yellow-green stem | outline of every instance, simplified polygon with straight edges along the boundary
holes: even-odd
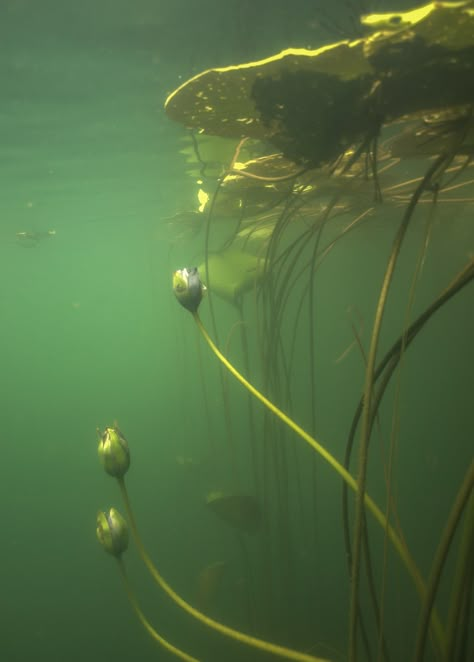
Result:
[[[216,356],[231,373],[250,393],[316,451],[339,475],[352,490],[357,494],[358,490],[357,482],[352,476],[320,443],[277,407],[244,378],[217,348],[207,332],[197,312],[193,316],[200,331],[207,344]],[[406,567],[421,598],[424,599],[426,591],[425,584],[415,563],[393,527],[387,520],[384,514],[369,495],[364,491],[363,502],[388,536],[397,553]],[[444,631],[438,616],[435,612],[433,618],[433,627],[437,638],[440,642],[444,642]]]
[[[435,174],[447,163],[448,158],[443,154],[432,164],[412,196],[404,214],[399,228],[394,240],[383,281],[377,305],[366,366],[358,466],[358,477],[356,495],[356,507],[353,542],[353,550],[351,576],[351,591],[349,625],[349,662],[356,662],[357,621],[358,615],[358,592],[360,580],[360,564],[364,522],[363,514],[366,492],[366,486],[368,451],[372,417],[372,407],[374,376],[377,351],[386,303],[396,264],[409,223],[419,199],[430,183]],[[433,624],[438,644],[443,651],[445,643],[445,635],[440,622]],[[425,599],[425,589],[421,597]]]
[[[203,624],[224,636],[235,640],[243,644],[276,656],[299,662],[329,662],[326,660],[286,648],[243,633],[219,622],[207,616],[189,604],[177,593],[171,587],[160,574],[150,558],[142,541],[131,506],[124,479],[122,476],[118,481],[125,506],[131,531],[140,556],[154,580],[176,605]]]
[[[149,622],[144,615],[138,603],[128,580],[124,564],[122,559],[120,556],[117,560],[125,588],[128,599],[136,615],[143,626],[150,636],[169,652],[186,662],[200,662],[197,658],[191,656],[171,644],[158,633]]]

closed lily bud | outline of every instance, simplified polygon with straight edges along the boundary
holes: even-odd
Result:
[[[97,516],[96,525],[96,532],[98,540],[106,552],[118,558],[128,547],[128,528],[125,520],[116,509],[112,508],[107,512],[100,511]]]
[[[197,311],[206,288],[201,281],[199,275],[197,268],[184,269],[176,270],[173,274],[173,290],[180,304],[188,310],[193,313]]]
[[[100,437],[99,441],[98,450],[99,457],[103,465],[106,472],[110,475],[116,478],[120,478],[124,476],[130,465],[130,454],[128,444],[124,436],[116,426],[111,427],[107,427]]]

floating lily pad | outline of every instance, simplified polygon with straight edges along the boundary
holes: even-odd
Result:
[[[289,49],[263,60],[222,68],[208,70],[186,82],[168,97],[164,106],[170,118],[206,133],[239,139],[246,136],[272,143],[289,159],[311,166],[317,166],[335,159],[351,145],[375,134],[381,124],[405,117],[474,102],[474,10],[458,3],[434,2],[424,7],[421,13],[407,15],[397,13],[393,20],[401,29],[378,31],[363,39],[338,42],[315,50]]]

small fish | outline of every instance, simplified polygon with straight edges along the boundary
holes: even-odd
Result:
[[[175,458],[175,459],[178,465],[183,467],[188,466],[199,466],[200,462],[190,456],[178,455]]]
[[[46,231],[41,231],[37,232],[33,231],[20,231],[15,234],[19,244],[25,247],[33,247],[37,245],[39,241],[46,239],[50,239],[56,235],[56,230],[48,230]]]

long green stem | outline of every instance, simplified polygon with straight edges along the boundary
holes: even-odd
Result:
[[[147,552],[140,536],[124,480],[122,477],[117,479],[125,506],[131,531],[141,559],[157,584],[175,604],[201,623],[228,638],[234,639],[240,643],[276,656],[299,662],[327,662],[326,660],[286,648],[243,633],[219,622],[207,616],[189,604],[177,593],[171,587],[160,574]]]
[[[315,439],[270,401],[242,376],[218,349],[211,339],[197,313],[193,313],[194,318],[205,340],[215,355],[242,385],[270,411],[281,420],[318,453],[340,476],[349,487],[357,494],[358,490],[357,483],[350,473]],[[366,507],[373,515],[382,528],[386,531],[396,551],[406,566],[420,596],[424,597],[426,589],[422,578],[415,563],[394,529],[386,519],[384,514],[368,494],[364,493],[363,501]],[[443,634],[441,629],[437,634],[442,638]]]
[[[473,562],[474,554],[474,475],[471,484],[471,491],[464,519],[463,529],[460,541],[457,561],[452,586],[450,602],[448,613],[447,634],[447,644],[445,662],[456,660],[461,661],[469,627],[469,614],[472,602],[472,592],[474,581],[474,566]]]
[[[139,620],[149,635],[165,649],[177,657],[187,662],[200,662],[197,658],[191,656],[171,644],[158,633],[149,622],[144,615],[140,607],[133,591],[131,587],[126,573],[125,566],[121,557],[117,558],[120,571],[124,584],[128,599],[133,609]]]
[[[437,298],[410,326],[392,346],[380,362],[374,374],[374,383],[383,376],[382,382],[377,391],[373,402],[372,415],[372,426],[376,418],[383,395],[389,383],[402,354],[402,350],[408,348],[431,317],[455,296],[474,280],[474,260],[472,257],[466,265],[455,277],[452,281],[440,294]],[[362,399],[358,404],[351,426],[346,447],[344,466],[349,469],[356,430],[359,422],[363,407]],[[343,491],[343,515],[346,552],[350,566],[352,563],[352,554],[349,531],[348,487],[344,482]],[[450,628],[448,623],[446,636],[447,646],[447,658],[449,661],[449,632]],[[432,616],[433,622],[439,621],[439,615],[433,609]],[[441,631],[440,625],[435,626]]]
[[[430,617],[445,562],[458,525],[462,515],[472,493],[474,486],[474,462],[471,462],[453,506],[436,553],[433,562],[425,598],[422,609],[415,648],[415,654],[414,658],[415,662],[422,662],[424,649],[427,636]],[[468,528],[468,539],[467,548],[472,550],[472,515],[470,525]]]
[[[408,205],[395,238],[383,281],[376,311],[367,362],[365,377],[362,424],[359,452],[356,509],[353,542],[353,552],[351,576],[351,592],[349,626],[349,662],[356,662],[357,654],[356,650],[357,632],[358,597],[360,578],[360,567],[364,521],[364,508],[367,472],[368,450],[372,417],[372,406],[374,375],[377,350],[386,303],[396,264],[409,223],[419,199],[430,183],[432,178],[447,161],[447,157],[443,154],[430,167],[414,193]],[[444,640],[444,634],[438,631],[438,639]]]

